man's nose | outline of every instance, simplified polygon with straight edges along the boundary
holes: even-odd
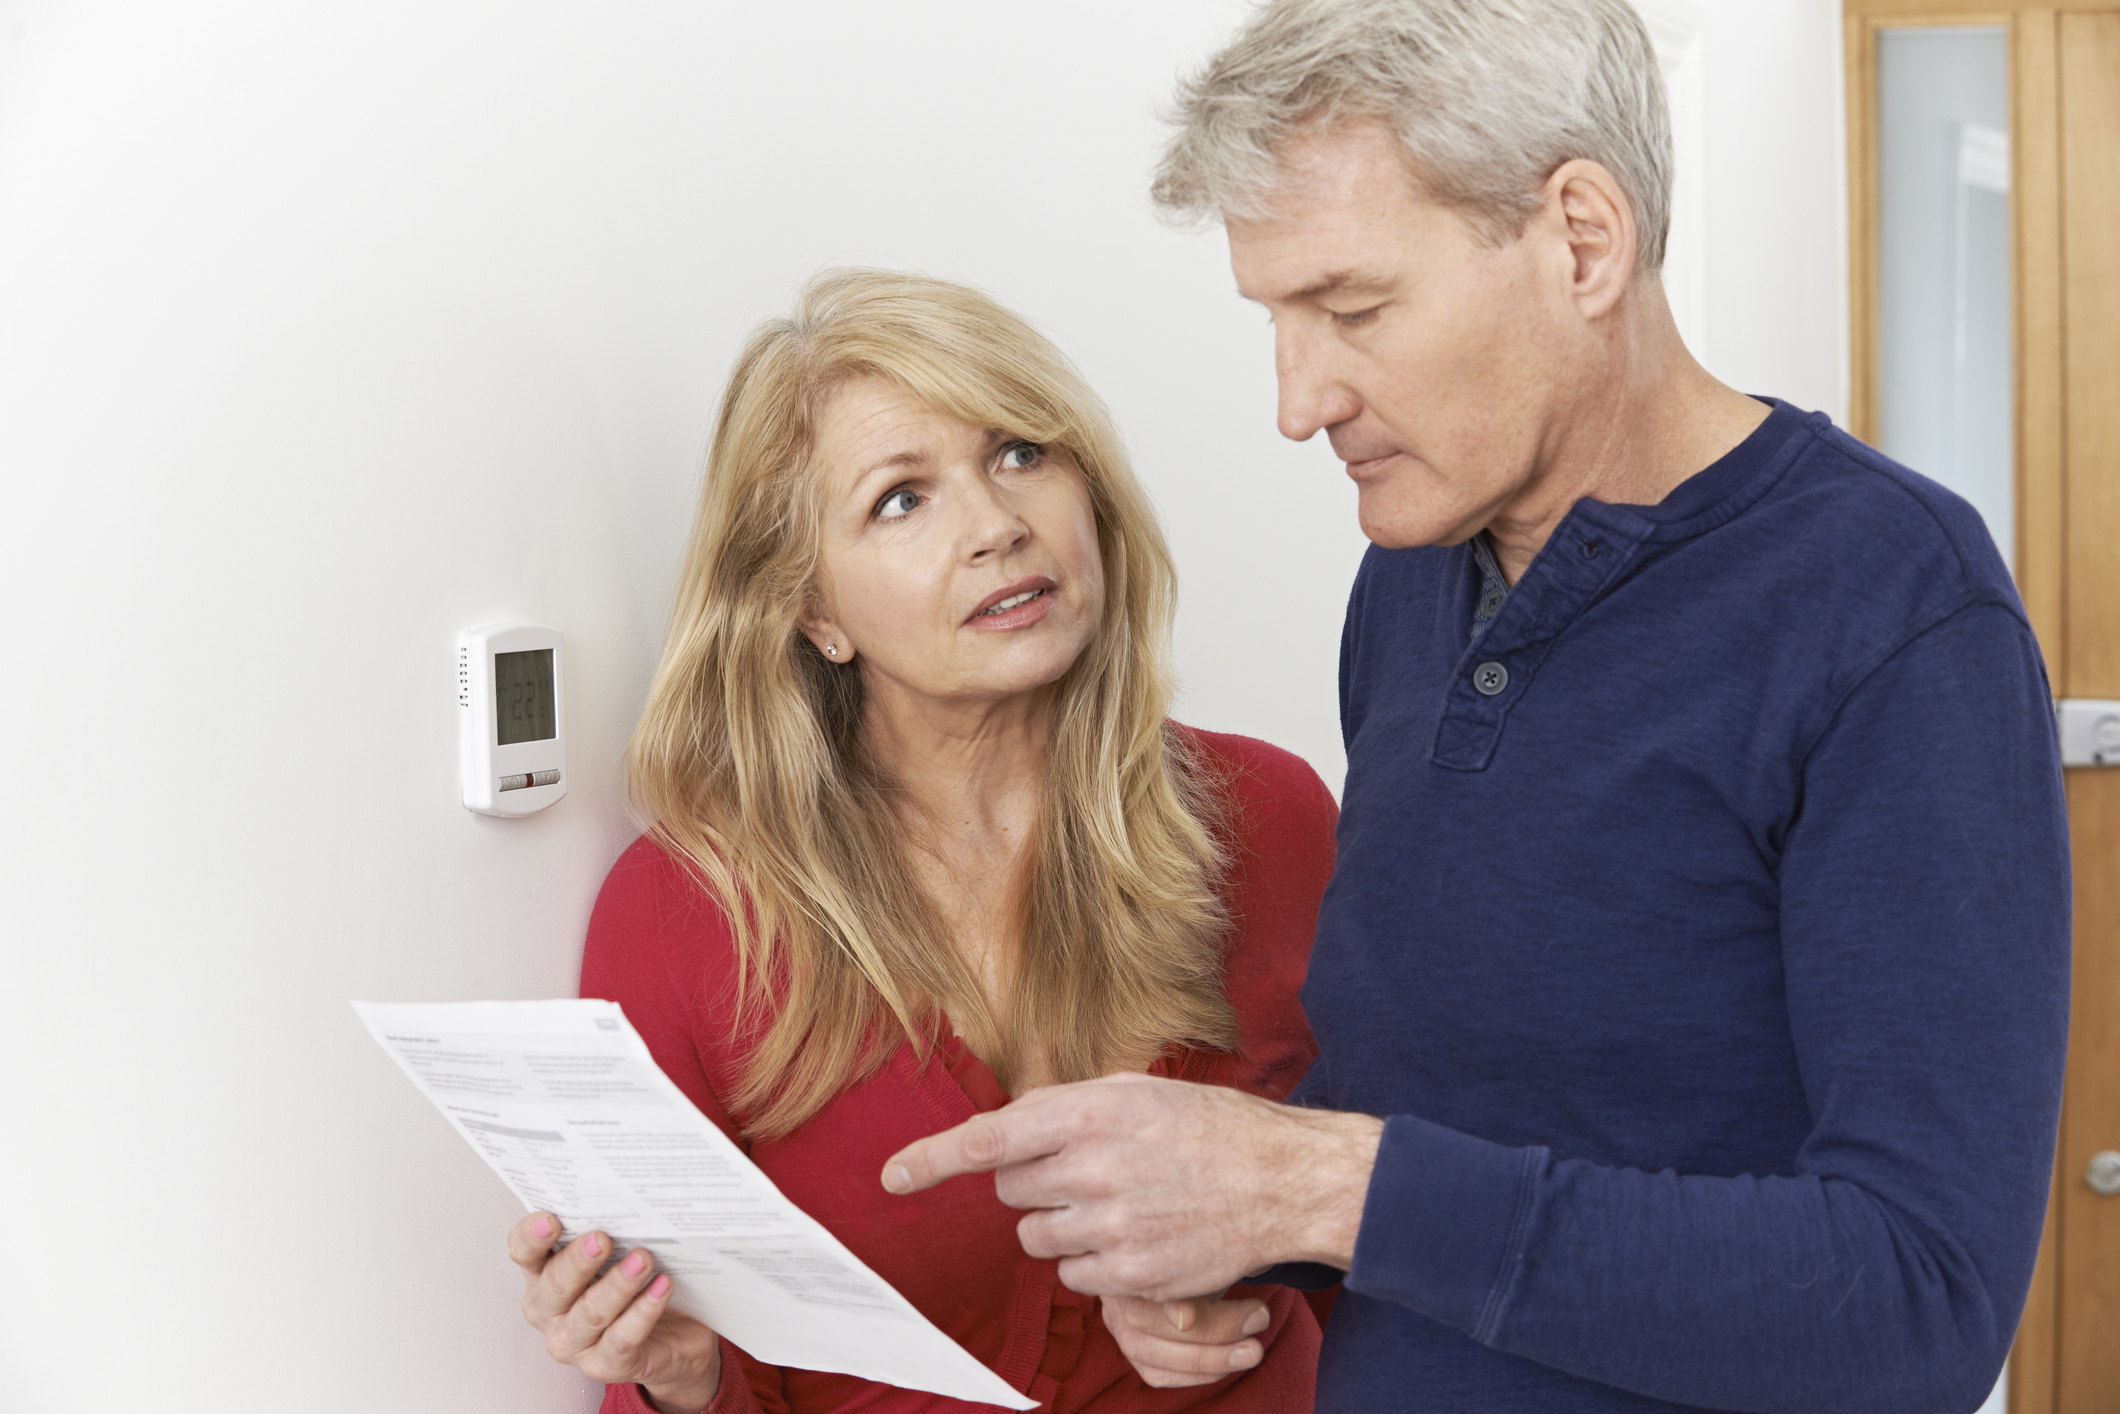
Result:
[[[1339,375],[1326,348],[1297,329],[1276,328],[1276,370],[1279,395],[1277,421],[1280,432],[1292,441],[1304,442],[1320,430],[1354,418],[1360,410],[1360,400]]]

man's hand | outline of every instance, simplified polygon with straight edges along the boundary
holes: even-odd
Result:
[[[1145,1383],[1152,1387],[1179,1387],[1207,1384],[1257,1365],[1263,1357],[1263,1343],[1254,1338],[1270,1324],[1270,1310],[1259,1300],[1226,1301],[1203,1298],[1187,1301],[1155,1302],[1136,1297],[1103,1297],[1100,1302],[1104,1322]]]
[[[1057,1260],[1063,1284],[1085,1294],[1177,1301],[1223,1290],[1250,1272],[1284,1261],[1316,1261],[1346,1269],[1350,1262],[1383,1124],[1372,1117],[1282,1106],[1235,1090],[1134,1074],[1031,1091],[1005,1108],[917,1142],[886,1161],[882,1184],[893,1193],[910,1193],[963,1173],[994,1170],[997,1196],[1007,1205],[1030,1210],[1019,1224],[1019,1239],[1030,1256]]]

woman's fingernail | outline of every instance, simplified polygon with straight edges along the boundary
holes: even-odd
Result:
[[[1234,1369],[1246,1369],[1258,1364],[1261,1352],[1257,1344],[1248,1341],[1232,1349],[1229,1359],[1229,1368]]]
[[[554,1236],[554,1228],[550,1218],[540,1214],[532,1229],[540,1239],[548,1240]]]
[[[645,1271],[649,1264],[649,1260],[645,1253],[635,1251],[629,1255],[622,1265],[622,1272],[629,1278],[637,1277]]]
[[[602,1249],[597,1235],[592,1233],[582,1238],[582,1246],[586,1255],[593,1258],[602,1255]]]
[[[659,1298],[667,1294],[671,1286],[671,1279],[666,1275],[660,1275],[647,1289],[647,1295],[652,1298]]]
[[[1264,1331],[1270,1322],[1270,1312],[1266,1306],[1260,1305],[1246,1318],[1241,1333],[1246,1336],[1257,1335]]]
[[[899,1163],[887,1166],[883,1176],[883,1185],[888,1191],[903,1194],[911,1188],[911,1177],[908,1169]]]

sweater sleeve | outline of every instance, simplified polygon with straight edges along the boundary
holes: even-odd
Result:
[[[782,1395],[779,1369],[752,1361],[726,1342],[722,1344],[723,1374],[715,1398],[702,1414],[786,1414],[789,1407]],[[607,1385],[598,1414],[658,1414],[637,1384]]]
[[[746,1366],[736,1352],[724,1343],[723,1350],[723,1376],[715,1398],[705,1409],[704,1414],[761,1414],[764,1409],[785,1410],[785,1403],[761,1404],[747,1375]],[[661,1414],[646,1400],[641,1386],[634,1384],[606,1386],[605,1395],[599,1407],[599,1414]]]
[[[747,1154],[750,1147],[714,1087],[708,1056],[720,1056],[730,1044],[724,999],[732,942],[726,918],[652,840],[644,837],[629,848],[608,876],[593,912],[584,951],[580,995],[618,1002],[662,1070],[694,1104]],[[708,1414],[786,1414],[780,1368],[751,1359],[723,1340],[723,1377]],[[637,1385],[607,1385],[601,1414],[654,1414]]]
[[[1766,1414],[1861,1414],[1878,1409],[1973,1409],[1991,1388],[2021,1315],[2048,1195],[2066,1039],[2070,892],[2065,815],[2050,701],[2030,631],[2007,605],[1977,602],[1912,638],[1853,689],[1799,766],[1803,799],[1781,842],[1781,930],[1789,1022],[1813,1123],[1808,1138],[1784,1173],[1709,1177],[1598,1166],[1537,1148],[1504,1147],[1406,1115],[1388,1119],[1347,1286],[1454,1326],[1498,1349],[1660,1400]]]

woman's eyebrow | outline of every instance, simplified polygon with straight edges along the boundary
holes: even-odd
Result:
[[[859,474],[857,481],[864,481],[878,472],[889,469],[904,467],[915,467],[925,465],[929,459],[925,451],[915,450],[903,450],[895,453],[876,462],[868,467]]]
[[[845,495],[849,505],[869,505],[875,497],[910,473],[923,473],[935,463],[929,452],[915,448],[906,448],[883,457],[855,475],[846,485]]]
[[[919,467],[927,465],[931,460],[927,450],[908,449],[896,452],[875,462],[859,473],[857,481],[864,481],[880,471],[904,467]],[[1001,443],[1018,440],[1015,434],[1001,428],[987,428],[983,435],[986,449],[990,451]]]

